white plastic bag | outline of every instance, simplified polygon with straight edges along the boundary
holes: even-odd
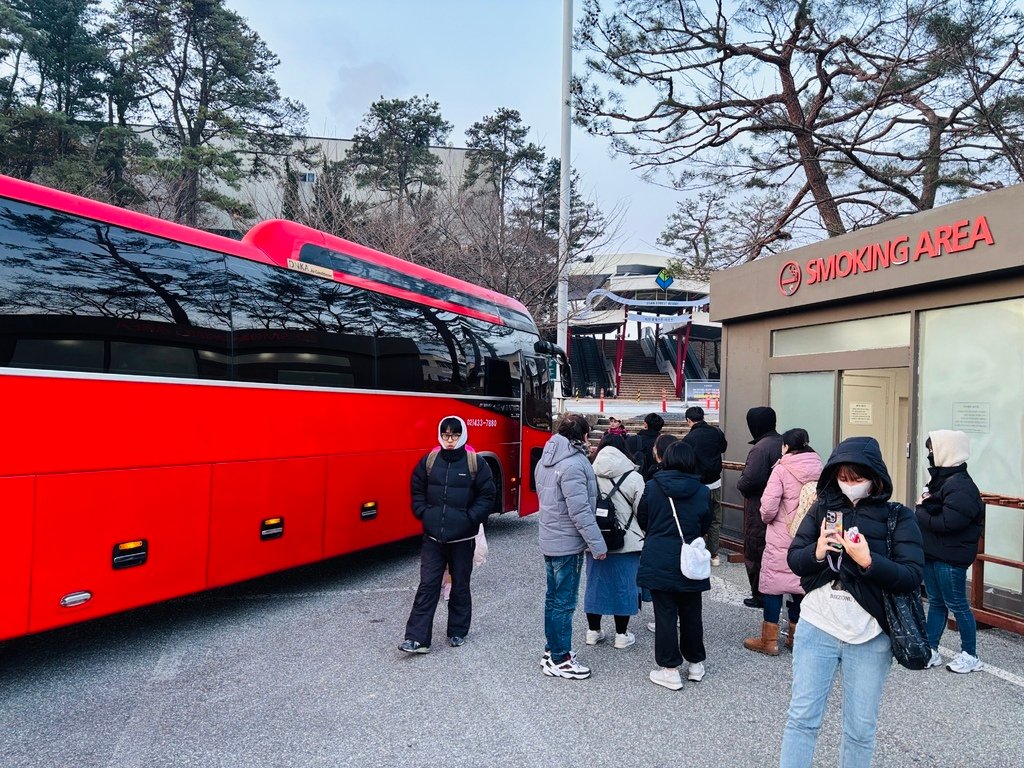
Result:
[[[481,524],[475,538],[475,545],[473,561],[474,566],[481,566],[486,562],[489,550],[488,542],[486,538],[483,524]]]

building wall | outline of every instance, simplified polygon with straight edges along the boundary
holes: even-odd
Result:
[[[1024,207],[1024,187],[1013,187],[857,232],[717,274],[712,278],[712,318],[723,323],[722,425],[731,444],[726,459],[742,462],[750,446],[745,414],[752,406],[781,403],[779,431],[795,426],[809,427],[813,447],[825,458],[837,442],[845,419],[855,419],[852,402],[842,400],[843,372],[863,372],[867,377],[890,375],[894,439],[890,451],[896,498],[913,505],[926,478],[924,441],[930,429],[965,429],[972,443],[969,470],[983,491],[1024,498],[1024,224],[1019,213]],[[906,325],[905,340],[883,349],[868,336],[853,350],[772,356],[773,333],[805,328],[808,338],[823,338],[852,320]],[[1024,551],[1024,519],[1019,510],[988,507],[986,552],[1020,560]],[[907,260],[809,284],[809,276],[839,255],[848,269],[857,250],[882,250],[901,243],[908,247]],[[1019,570],[988,565],[985,583],[1020,596],[1022,575]],[[800,286],[788,296],[782,283],[792,262],[800,272]],[[733,473],[727,473],[725,494],[728,501],[740,502]],[[727,527],[740,527],[739,513],[734,513]]]

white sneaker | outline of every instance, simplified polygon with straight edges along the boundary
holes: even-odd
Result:
[[[568,659],[556,664],[549,657],[543,666],[543,672],[546,676],[555,677],[566,679],[585,679],[590,677],[591,673],[590,668],[580,664],[574,656],[570,655]]]
[[[653,622],[648,622],[646,626],[649,631],[654,632],[656,631],[656,623],[652,621]]]
[[[695,663],[690,663],[687,677],[689,681],[700,682],[705,675],[706,670],[703,662],[699,662]]]
[[[630,632],[628,631],[622,634],[616,633],[613,646],[617,649],[624,649],[634,644],[636,640],[635,636]]]
[[[716,567],[721,565],[721,561],[719,556],[717,555],[713,557],[712,557],[710,562],[711,566],[715,566]]]
[[[678,668],[659,668],[650,672],[649,678],[653,683],[672,690],[677,690],[681,689],[683,685]]]
[[[543,667],[549,662],[551,658],[551,654],[550,650],[546,649],[543,654],[540,662],[540,666]],[[570,655],[574,660],[576,657],[576,652],[571,650]]]
[[[941,656],[934,648],[931,652],[931,656],[925,667],[926,669],[933,668],[943,665],[943,660]]]
[[[963,651],[962,652],[952,659],[946,666],[949,671],[960,674],[965,674],[981,670],[984,664],[978,658]]]
[[[606,639],[606,633],[602,630],[589,630],[588,628],[586,635],[585,643],[592,646],[598,644]]]

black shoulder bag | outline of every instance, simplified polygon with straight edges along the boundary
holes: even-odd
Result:
[[[919,587],[915,587],[910,593],[894,593],[883,589],[883,600],[886,617],[889,624],[889,633],[893,655],[901,666],[914,670],[923,670],[931,657],[931,650],[927,637],[926,619]],[[901,505],[890,502],[887,523],[887,555],[892,558],[893,542],[897,519]]]
[[[599,494],[597,502],[597,522],[609,551],[623,549],[625,541],[625,533],[632,522],[633,516],[632,511],[624,528],[618,521],[612,498],[626,478],[634,470],[630,470],[619,477],[607,494]]]

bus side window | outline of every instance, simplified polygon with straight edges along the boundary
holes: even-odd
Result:
[[[524,421],[535,428],[551,430],[550,387],[547,360],[543,358],[530,358],[525,358],[526,368],[524,375],[525,394],[524,399]]]
[[[0,199],[0,365],[155,376],[226,378],[226,355],[229,344],[228,308],[224,297],[224,258],[222,254],[36,205]]]
[[[511,366],[507,360],[493,358],[489,358],[484,361],[484,393],[489,396],[500,397],[514,397]]]
[[[229,264],[232,304],[234,377],[239,380],[294,385],[357,388],[377,387],[375,338],[367,332],[373,303],[372,294],[362,289],[231,257]]]

